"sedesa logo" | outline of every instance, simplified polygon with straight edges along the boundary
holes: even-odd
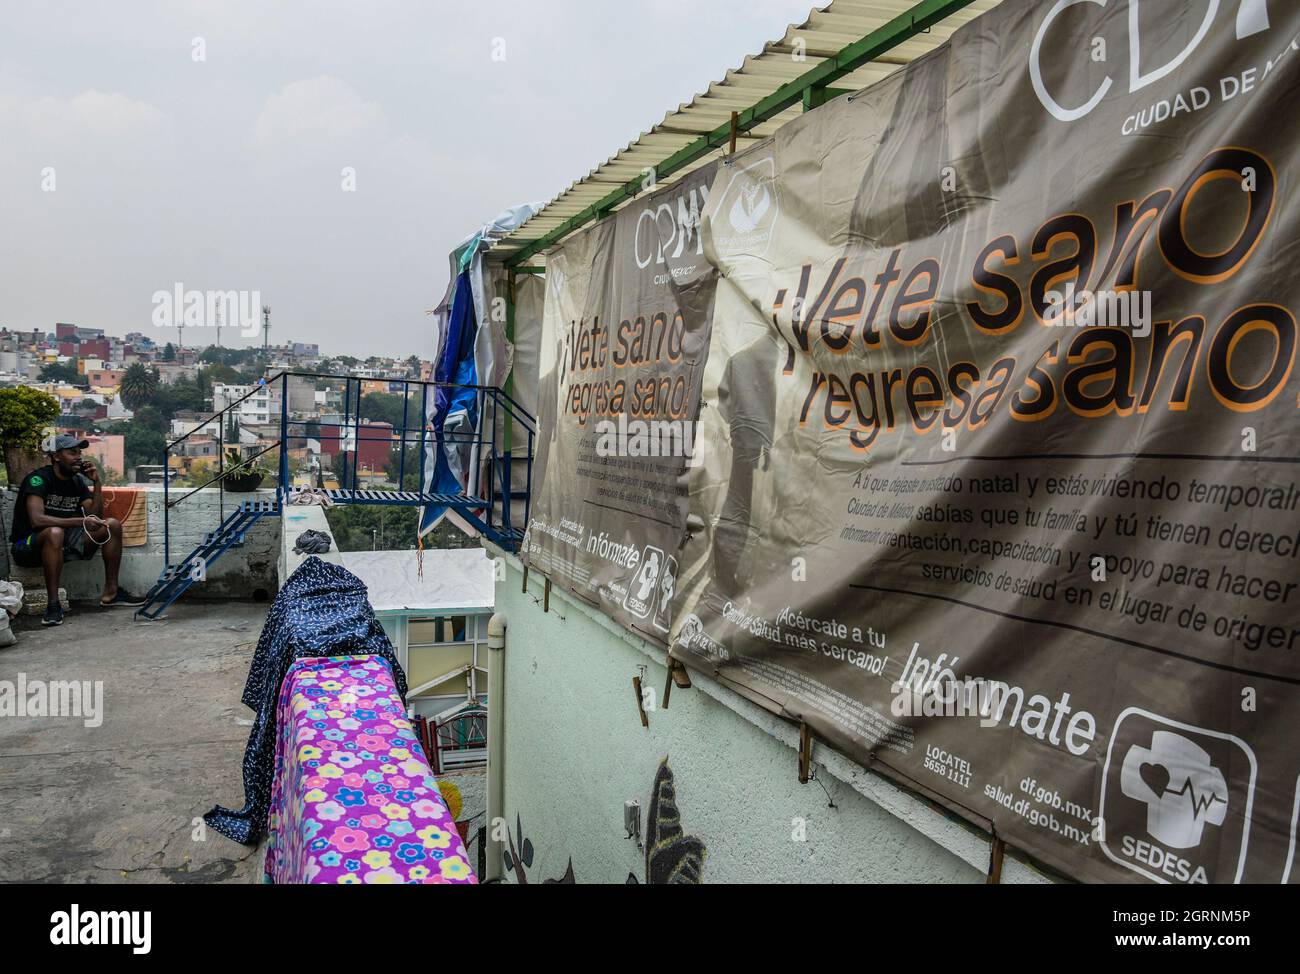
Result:
[[[664,264],[666,259],[679,259],[689,246],[693,246],[697,255],[702,253],[702,242],[699,231],[701,210],[707,201],[708,191],[707,184],[643,210],[637,218],[634,236],[634,258],[639,269],[644,269],[652,263]]]
[[[1209,0],[1197,30],[1183,49],[1164,64],[1146,65],[1142,57],[1141,0],[1056,0],[1039,26],[1031,46],[1029,68],[1032,85],[1041,104],[1058,120],[1070,122],[1087,116],[1109,92],[1116,78],[1108,74],[1085,103],[1066,106],[1048,87],[1043,77],[1042,58],[1045,43],[1051,36],[1055,24],[1064,11],[1076,5],[1089,4],[1105,8],[1127,3],[1129,63],[1128,93],[1132,94],[1163,78],[1181,66],[1203,42],[1215,20],[1223,12],[1236,6],[1235,25],[1236,39],[1241,40],[1269,29],[1268,0]],[[1182,17],[1188,9],[1182,3],[1170,7],[1175,17]],[[1091,36],[1081,36],[1077,44],[1086,47],[1093,43]]]

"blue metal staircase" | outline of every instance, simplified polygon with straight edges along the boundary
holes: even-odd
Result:
[[[314,421],[289,419],[290,377],[337,379],[346,382],[343,422],[320,428],[320,441],[334,444],[343,462],[338,478],[345,486],[314,491],[336,504],[436,506],[455,511],[466,524],[505,550],[518,551],[528,519],[536,426],[533,418],[502,390],[493,387],[457,386],[403,379],[388,385],[400,387],[403,400],[403,426],[372,435],[374,427],[361,425],[362,382],[361,378],[284,372],[269,381],[280,384],[281,421],[278,440],[246,458],[250,460],[279,449],[279,476],[274,498],[238,500],[228,516],[179,562],[171,563],[170,509],[202,490],[214,487],[221,491],[222,513],[226,510],[224,439],[227,416],[244,401],[261,391],[261,386],[229,405],[186,434],[167,445],[164,455],[164,569],[135,614],[135,619],[156,620],[193,585],[206,579],[208,570],[230,549],[242,545],[249,530],[262,518],[293,506],[287,451],[295,440],[306,440],[305,431],[292,432],[292,427],[305,427]],[[479,429],[468,434],[441,433],[440,447],[463,450],[477,465],[483,496],[455,493],[378,489],[360,486],[360,443],[382,440],[400,449],[399,484],[406,479],[406,447],[419,446],[418,483],[425,484],[425,448],[434,434],[425,424],[430,388],[462,393],[472,389],[477,402]],[[174,500],[170,495],[170,463],[174,450],[200,430],[216,426],[218,445],[218,475]],[[406,425],[414,388],[419,388],[420,427]],[[523,464],[523,489],[516,485],[511,474]],[[347,454],[352,456],[349,482]]]
[[[238,505],[232,514],[226,517],[215,531],[207,533],[201,543],[180,562],[166,567],[146,597],[146,604],[136,611],[135,619],[156,619],[195,583],[206,579],[207,570],[230,548],[242,545],[246,533],[258,520],[269,514],[278,515],[281,504],[277,501],[246,501]]]

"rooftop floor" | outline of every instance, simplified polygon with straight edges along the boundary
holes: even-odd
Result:
[[[267,604],[192,602],[172,605],[164,622],[134,623],[130,609],[103,610],[77,603],[60,628],[41,629],[38,616],[15,620],[18,644],[0,651],[0,681],[70,680],[103,681],[102,726],[88,727],[82,717],[0,716],[0,882],[256,882],[261,878],[259,853],[195,823],[212,805],[242,806],[241,762],[252,715],[239,701],[252,653],[267,612]]]

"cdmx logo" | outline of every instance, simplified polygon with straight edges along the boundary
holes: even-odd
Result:
[[[693,247],[697,255],[702,254],[702,239],[699,232],[701,212],[708,200],[708,185],[701,185],[677,196],[673,201],[664,201],[646,208],[638,215],[634,235],[634,259],[639,269],[646,269],[651,263],[664,264],[668,258],[676,259],[682,257],[688,247]]]
[[[1043,76],[1042,67],[1044,45],[1053,35],[1053,29],[1062,30],[1057,21],[1068,8],[1086,5],[1114,10],[1127,4],[1127,35],[1129,55],[1128,93],[1133,94],[1173,72],[1189,59],[1206,38],[1215,20],[1225,11],[1230,13],[1235,4],[1234,31],[1238,41],[1270,29],[1269,0],[1209,0],[1195,33],[1180,52],[1163,64],[1144,67],[1141,21],[1142,0],[1056,0],[1040,24],[1032,42],[1029,60],[1030,79],[1039,101],[1048,112],[1061,121],[1072,122],[1090,114],[1113,87],[1116,78],[1108,74],[1085,102],[1073,105],[1062,104],[1061,97],[1051,91]],[[1172,10],[1175,17],[1182,17],[1187,12],[1188,4],[1161,4],[1161,13]],[[1091,36],[1080,34],[1076,44],[1089,48],[1095,41]]]

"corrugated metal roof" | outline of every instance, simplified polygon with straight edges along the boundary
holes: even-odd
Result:
[[[647,168],[660,173],[656,188],[662,188],[709,161],[720,150],[716,148],[665,177],[660,165],[721,126],[729,126],[732,112],[744,112],[825,63],[833,68],[836,55],[906,14],[958,5],[961,0],[835,0],[823,8],[813,8],[804,24],[790,25],[780,39],[766,44],[760,53],[750,56],[687,103],[667,113],[664,119],[548,202],[544,208],[493,247],[493,257],[505,260],[581,215],[628,182],[641,179]],[[945,42],[955,29],[997,5],[1002,0],[970,0],[925,31],[911,36],[831,83],[836,89],[861,90]],[[797,102],[738,135],[738,149],[750,140],[767,138],[804,111]],[[630,195],[610,211],[634,198]]]

